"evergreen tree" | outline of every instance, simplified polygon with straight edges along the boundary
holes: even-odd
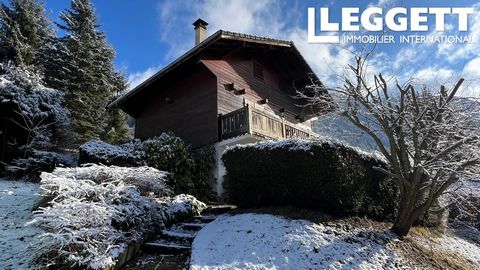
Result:
[[[113,109],[108,111],[107,128],[101,138],[105,141],[111,143],[123,143],[128,138],[132,137],[131,131],[128,126],[128,117],[125,113],[118,109]],[[127,81],[122,73],[117,73],[116,78],[117,90],[122,91],[127,89]],[[120,92],[116,92],[112,97],[111,102],[119,96]]]
[[[64,24],[58,24],[59,28],[65,31],[66,35],[60,39],[61,45],[57,48],[54,62],[63,73],[63,77],[52,81],[59,88],[66,90],[66,105],[70,111],[77,143],[81,143],[91,139],[108,139],[115,141],[125,136],[124,129],[119,127],[122,116],[119,112],[107,112],[105,107],[115,94],[124,90],[126,86],[125,78],[114,69],[114,62],[115,52],[107,42],[105,34],[99,30],[100,26],[94,9],[89,0],[72,0],[70,9],[59,15]]]
[[[9,5],[0,4],[0,59],[4,62],[13,62],[14,65],[21,67],[28,67],[35,65],[35,71],[43,71],[43,63],[49,63],[48,55],[43,53],[50,47],[55,38],[55,32],[45,13],[44,4],[35,0],[11,0]]]

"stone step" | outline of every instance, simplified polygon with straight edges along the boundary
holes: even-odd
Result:
[[[177,254],[187,252],[191,250],[191,246],[183,243],[166,241],[156,240],[151,242],[147,242],[142,245],[142,250],[149,252],[160,254]]]
[[[180,228],[184,230],[197,232],[198,231],[202,229],[206,224],[204,223],[180,223],[178,224],[179,228]]]
[[[193,223],[202,224],[209,223],[215,220],[217,216],[198,216],[191,218],[183,222],[188,223]]]
[[[194,217],[194,219],[197,219],[204,223],[208,223],[213,221],[218,217],[214,215],[204,215],[206,216],[202,216]]]
[[[195,233],[188,231],[177,229],[169,229],[165,230],[162,230],[160,233],[159,239],[171,240],[175,241],[186,242],[192,242],[195,237]]]
[[[204,214],[208,215],[216,215],[223,214],[230,211],[235,210],[237,207],[235,205],[231,205],[222,204],[218,205],[209,205],[203,212]]]

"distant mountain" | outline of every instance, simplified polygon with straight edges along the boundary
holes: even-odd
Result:
[[[334,138],[335,139],[363,149],[367,151],[378,150],[378,148],[371,137],[348,121],[348,120],[343,117],[336,115],[332,113],[321,117],[312,123],[312,130],[321,136]],[[474,118],[478,119],[478,125],[480,128],[480,100],[472,98],[458,98],[456,101],[468,111],[472,113]],[[382,136],[382,141],[387,142],[386,136]]]
[[[329,114],[321,117],[317,120],[312,123],[312,130],[321,136],[326,137],[330,137],[336,140],[342,141],[354,146],[361,148],[367,151],[379,150],[372,138],[364,132],[355,126],[343,117],[333,114]]]

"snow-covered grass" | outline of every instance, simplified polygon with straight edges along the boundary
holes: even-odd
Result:
[[[434,243],[438,244],[438,249],[445,251],[445,253],[457,253],[461,256],[465,258],[469,261],[480,267],[480,246],[470,242],[457,236],[449,234],[445,234],[437,238],[429,239]],[[432,246],[432,243],[430,243],[426,246]]]
[[[271,215],[259,214],[241,214],[232,216],[225,215],[204,227],[197,235],[193,243],[191,265],[191,270],[226,269],[409,269],[406,263],[389,247],[389,243],[398,241],[393,234],[387,231],[376,231],[372,229],[350,229],[313,223],[305,220],[291,220]]]
[[[17,181],[0,180],[0,269],[28,269],[31,257],[27,254],[26,249],[28,245],[39,232],[39,230],[31,226],[25,225],[32,217],[32,210],[38,190],[38,184],[29,183]]]
[[[480,232],[479,230],[469,226],[458,227],[458,224],[449,224],[453,229],[448,229],[444,232],[440,232],[435,230],[419,227],[414,227],[410,233],[407,241],[409,245],[414,246],[417,254],[409,257],[414,259],[420,255],[428,258],[428,261],[432,260],[433,262],[437,263],[434,268],[471,269],[477,269],[480,264]],[[417,253],[421,250],[421,254]]]

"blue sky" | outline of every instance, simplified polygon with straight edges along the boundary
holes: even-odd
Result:
[[[469,20],[473,44],[420,44],[416,45],[404,44],[389,44],[379,46],[372,60],[373,71],[394,74],[400,79],[416,78],[420,80],[433,83],[447,81],[459,76],[465,76],[471,93],[480,93],[480,87],[476,86],[480,81],[480,2],[468,0],[405,1],[399,0],[344,1],[330,0],[323,1],[259,0],[144,0],[140,1],[122,0],[109,1],[101,0],[93,0],[103,30],[107,35],[109,41],[117,52],[116,65],[128,75],[133,84],[139,83],[192,47],[194,40],[192,22],[200,16],[209,23],[208,35],[220,29],[293,40],[312,67],[323,80],[334,83],[334,75],[342,72],[345,65],[349,60],[344,51],[333,45],[311,44],[307,43],[307,7],[330,7],[333,22],[339,20],[340,14],[339,10],[343,7],[358,7],[362,9],[369,6],[388,8],[396,6],[409,7],[475,7],[475,12]],[[71,1],[45,0],[47,10],[52,20],[58,21],[58,13],[69,7]],[[446,22],[456,26],[454,22]]]

